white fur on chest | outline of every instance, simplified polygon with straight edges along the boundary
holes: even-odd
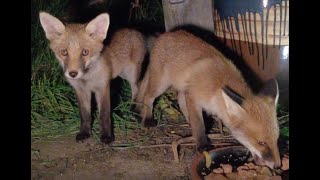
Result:
[[[70,84],[76,89],[82,89],[86,91],[90,91],[94,92],[98,91],[102,88],[106,86],[107,86],[111,77],[108,69],[105,64],[104,64],[100,61],[98,61],[91,67],[90,68],[81,78],[73,80],[74,79],[67,79]]]

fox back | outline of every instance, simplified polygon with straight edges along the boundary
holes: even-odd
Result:
[[[272,168],[280,166],[280,158],[277,143],[279,135],[279,131],[276,113],[276,106],[278,98],[278,87],[275,80],[268,81],[258,94],[254,94],[249,87],[239,70],[221,53],[215,48],[189,33],[185,31],[180,30],[173,32],[169,32],[162,35],[156,40],[150,54],[150,63],[146,76],[141,84],[138,100],[152,107],[151,102],[171,86],[178,91],[178,100],[179,106],[192,128],[192,132],[197,142],[197,148],[204,146],[207,142],[205,138],[205,130],[201,112],[204,110],[211,114],[217,115],[230,130],[236,139],[250,150],[256,162],[260,164],[265,164]],[[147,119],[151,117],[151,112],[144,109],[141,113],[143,119]]]

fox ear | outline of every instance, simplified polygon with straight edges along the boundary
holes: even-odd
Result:
[[[40,12],[39,14],[40,18],[40,22],[45,32],[47,39],[51,40],[60,35],[65,31],[65,27],[62,22],[55,17],[45,12]]]
[[[273,104],[277,105],[279,97],[279,91],[278,84],[276,80],[277,79],[272,79],[268,81],[264,84],[264,86],[261,90],[259,94],[264,96],[268,96],[271,97],[272,103],[275,103]]]
[[[245,111],[241,106],[244,100],[244,98],[240,95],[234,91],[230,88],[228,87],[224,87],[222,92],[222,96],[225,102],[227,109],[228,114],[236,116],[241,116]]]
[[[90,21],[86,27],[86,31],[88,32],[91,37],[96,38],[99,40],[103,41],[106,37],[110,22],[109,15],[108,13],[104,13],[102,14],[101,14],[91,21]]]

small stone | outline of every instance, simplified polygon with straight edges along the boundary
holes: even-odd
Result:
[[[233,172],[232,171],[232,166],[229,164],[221,164],[221,166],[225,174]]]
[[[256,165],[251,162],[250,163],[246,163],[245,166],[246,166],[250,169],[256,169]]]
[[[272,176],[272,174],[269,169],[270,168],[264,167],[262,167],[259,173],[262,175]]]
[[[226,177],[231,180],[236,180],[240,179],[239,176],[240,175],[236,172],[234,172],[226,174]]]
[[[272,178],[270,176],[264,175],[256,175],[258,176],[254,179],[259,180],[269,180]]]
[[[273,176],[272,175],[271,180],[282,180],[281,176]]]
[[[245,170],[249,170],[248,166],[239,166],[237,169],[237,171]]]
[[[210,173],[209,175],[204,177],[205,180],[227,180],[229,179],[224,176],[220,174]]]
[[[214,169],[212,172],[217,174],[221,174],[225,171],[223,169],[219,167],[219,168]]]
[[[239,176],[241,176],[243,178],[251,178],[255,176],[255,174],[254,174],[250,171],[245,170],[241,170],[239,171],[238,172]]]

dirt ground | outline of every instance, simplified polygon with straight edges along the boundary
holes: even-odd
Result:
[[[183,157],[179,163],[174,163],[173,153],[170,144],[174,138],[178,138],[179,130],[171,131],[169,127],[163,130],[163,128],[159,128],[145,129],[143,128],[133,131],[126,136],[122,134],[115,134],[116,140],[112,146],[102,145],[94,136],[82,143],[76,143],[74,135],[62,136],[57,138],[43,139],[36,139],[32,140],[32,152],[31,156],[32,164],[32,179],[110,179],[190,179],[190,170],[192,158],[195,152],[193,146],[181,146],[180,153]],[[134,140],[140,140],[138,147],[131,145]],[[180,135],[186,133],[185,127],[181,130]]]
[[[181,145],[179,150],[180,158],[180,162],[175,162],[171,145],[172,141],[191,135],[191,130],[189,126],[185,124],[177,124],[173,125],[167,125],[148,129],[140,128],[130,131],[127,135],[116,131],[115,135],[116,139],[112,146],[100,144],[98,137],[94,135],[82,143],[75,142],[75,135],[67,135],[54,138],[50,138],[32,139],[31,163],[31,179],[77,179],[81,180],[90,179],[140,179],[191,179],[191,167],[192,161],[196,154],[195,147],[191,142],[186,145]],[[216,142],[221,144],[226,142]]]
[[[61,137],[54,140],[43,140],[33,143],[32,148],[38,150],[39,153],[33,153],[32,158],[32,179],[106,179],[107,177],[111,179],[189,179],[189,170],[191,162],[192,150],[186,149],[187,155],[180,163],[174,163],[172,152],[169,148],[163,147],[139,149],[141,148],[115,149],[102,145],[96,144],[96,142],[91,139],[84,143],[80,144],[76,143],[73,136],[66,137]]]

